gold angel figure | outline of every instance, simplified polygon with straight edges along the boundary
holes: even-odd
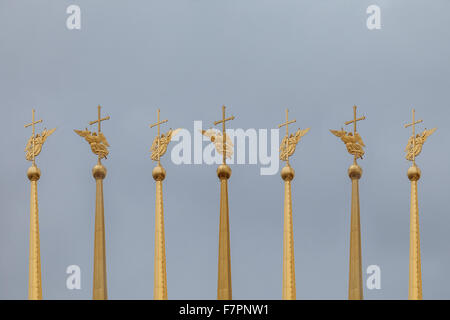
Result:
[[[45,129],[40,133],[42,134],[37,133],[37,134],[31,136],[28,141],[25,149],[26,155],[26,160],[31,161],[33,161],[33,157],[35,157],[39,155],[42,149],[42,147],[47,138],[57,129],[55,128],[54,128],[50,130]],[[33,139],[34,141],[34,146],[33,143]]]
[[[425,129],[422,133],[418,134],[416,134],[415,139],[412,135],[409,139],[407,145],[405,149],[406,154],[405,158],[410,161],[413,161],[414,157],[416,157],[421,153],[422,149],[424,143],[431,134],[435,132],[436,128],[434,128],[429,130]]]
[[[109,153],[107,147],[111,147],[110,146],[107,141],[106,138],[102,132],[97,133],[95,132],[91,133],[87,128],[84,130],[74,130],[79,136],[84,137],[86,141],[90,144],[92,152],[97,155],[98,155],[100,159],[105,158]]]
[[[311,129],[309,128],[301,130],[302,129],[298,129],[296,133],[292,134],[290,134],[289,138],[287,135],[282,139],[279,150],[280,152],[280,160],[287,161],[290,156],[295,152],[296,148],[297,145],[301,138],[302,137]]]
[[[151,159],[155,161],[158,161],[160,157],[164,155],[167,150],[167,147],[172,137],[173,137],[181,130],[180,128],[175,130],[170,129],[166,134],[161,134],[161,136],[156,136],[153,141],[152,145],[150,149],[151,155]]]
[[[223,155],[224,141],[222,133],[220,131],[213,129],[210,129],[206,130],[202,130],[201,133],[205,136],[209,137],[212,143],[214,143],[216,150],[219,154]],[[229,136],[225,134],[225,148],[226,158],[231,158],[233,151],[234,145]]]
[[[361,137],[357,131],[355,135],[352,134],[354,133],[344,131],[341,127],[341,131],[335,130],[330,130],[330,132],[341,139],[345,144],[349,153],[355,156],[362,159],[362,157],[365,153],[363,149],[365,146]]]

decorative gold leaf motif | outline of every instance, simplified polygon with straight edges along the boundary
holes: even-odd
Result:
[[[365,152],[363,149],[365,146],[361,137],[357,131],[357,122],[367,119],[363,116],[357,119],[357,107],[355,104],[353,107],[353,120],[347,121],[346,120],[345,125],[353,124],[353,133],[344,131],[342,127],[341,130],[329,130],[332,134],[340,138],[342,142],[346,145],[347,150],[350,154],[354,156],[354,163],[356,166],[356,161],[359,157],[361,160]]]
[[[299,128],[295,134],[285,135],[281,142],[279,150],[280,154],[280,160],[284,161],[288,161],[289,157],[292,156],[296,149],[296,147],[301,138],[302,137],[311,129],[309,128],[301,130]]]
[[[86,141],[90,144],[91,150],[93,153],[99,156],[99,159],[106,158],[109,153],[108,149],[107,148],[111,146],[107,142],[106,138],[102,132],[96,133],[98,132],[93,132],[92,134],[87,128],[84,130],[74,130],[79,136],[84,137]]]
[[[365,147],[365,145],[362,140],[361,136],[357,132],[354,134],[350,132],[347,132],[342,129],[340,131],[336,130],[330,130],[331,133],[338,137],[343,141],[346,146],[349,153],[353,155],[357,158],[361,158],[361,160],[365,152],[364,153],[363,147]]]
[[[171,138],[175,136],[181,129],[180,128],[175,130],[170,129],[166,134],[161,134],[161,136],[156,136],[153,141],[152,145],[150,149],[151,155],[151,159],[155,161],[158,161],[160,157],[164,155],[166,153],[168,144],[171,140]]]
[[[31,161],[33,161],[33,157],[35,157],[39,155],[42,149],[42,147],[47,138],[56,130],[56,128],[52,128],[54,129],[48,130],[44,129],[41,133],[42,134],[37,133],[37,134],[31,136],[28,141],[25,149],[26,155],[26,160]],[[34,144],[33,142],[34,139]]]
[[[211,142],[214,143],[215,148],[218,153],[222,155],[223,155],[224,147],[224,139],[222,134],[219,130],[213,129],[210,129],[206,130],[201,130],[201,132],[204,136],[209,137]],[[225,154],[226,158],[231,158],[233,151],[234,145],[229,136],[225,134]]]
[[[406,147],[404,151],[407,153],[405,157],[407,160],[412,161],[421,153],[423,145],[429,136],[436,131],[436,128],[434,128],[429,130],[425,129],[422,133],[418,134],[416,134],[415,139],[412,135],[409,139]]]

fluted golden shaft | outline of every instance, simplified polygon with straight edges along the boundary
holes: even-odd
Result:
[[[283,243],[283,272],[282,295],[282,300],[295,300],[296,298],[295,264],[294,247],[293,222],[292,211],[291,181],[294,177],[294,170],[287,164],[282,170],[281,175],[285,185],[284,204],[284,220]]]
[[[40,170],[33,164],[28,170],[27,174],[31,184],[30,203],[30,236],[29,259],[29,277],[28,298],[31,300],[42,300],[41,264],[40,254],[39,220],[37,186],[37,182],[40,177]]]
[[[411,182],[411,192],[410,215],[410,243],[409,266],[409,300],[422,300],[422,287],[421,268],[420,245],[419,220],[417,188],[417,184],[420,177],[420,169],[414,165],[408,169],[408,177]]]
[[[362,266],[361,245],[360,216],[359,193],[359,180],[362,175],[362,170],[360,166],[355,163],[349,167],[348,173],[352,183],[351,212],[350,241],[349,278],[349,290],[348,294],[349,300],[362,300],[363,298]]]
[[[218,277],[217,300],[232,300],[231,268],[230,249],[229,215],[227,181],[231,175],[231,168],[225,164],[223,164],[218,167],[217,173],[221,183],[220,196],[220,214],[219,237],[219,246],[218,269]]]
[[[152,175],[156,183],[155,221],[155,237],[154,260],[154,300],[167,300],[167,282],[166,265],[165,242],[164,220],[163,197],[162,182],[165,177],[165,169],[159,165],[154,168]]]
[[[106,176],[106,168],[99,162],[93,169],[93,175],[96,181],[96,197],[95,220],[95,229],[94,252],[94,264],[93,287],[93,300],[107,300],[107,281],[106,264],[105,241],[104,207],[103,194],[103,180]]]

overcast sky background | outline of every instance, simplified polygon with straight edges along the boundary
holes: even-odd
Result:
[[[221,1],[199,0],[173,1],[23,1],[1,0],[0,5],[0,106],[3,133],[0,137],[0,299],[27,299],[29,234],[29,183],[24,148],[32,130],[22,126],[30,121],[33,107],[46,128],[58,128],[48,140],[36,161],[43,174],[38,183],[43,291],[43,299],[91,299],[92,291],[95,185],[91,172],[96,160],[87,143],[72,131],[84,128],[97,117],[97,105],[102,104],[104,114],[112,118],[101,126],[112,148],[104,164],[109,169],[104,184],[108,294],[111,299],[153,299],[154,207],[155,187],[151,172],[154,165],[148,151],[156,131],[147,125],[156,121],[156,107],[161,108],[161,117],[170,121],[167,127],[193,129],[193,120],[202,120],[205,128],[221,117],[221,104],[237,118],[229,124],[234,128],[276,128],[284,119],[286,106],[297,127],[311,127],[310,132],[302,139],[290,163],[297,172],[292,185],[297,299],[347,299],[348,285],[350,204],[351,184],[346,171],[352,160],[343,143],[327,130],[338,129],[352,117],[353,104],[368,119],[357,124],[367,148],[360,185],[363,274],[372,263],[381,267],[381,290],[364,290],[365,299],[408,299],[409,220],[410,185],[405,173],[410,165],[403,153],[411,131],[402,127],[411,120],[411,108],[415,106],[417,118],[425,120],[417,128],[438,128],[425,144],[417,163],[423,172],[419,185],[419,203],[424,299],[450,299],[450,214],[448,203],[450,192],[449,139],[450,1],[440,0],[430,2],[409,0],[345,1]],[[161,162],[168,172],[164,185],[168,299],[216,299],[219,213],[219,184],[215,165],[174,165],[169,157],[173,142]],[[280,299],[282,282],[283,186],[280,175],[260,176],[260,165],[233,165],[229,187],[233,299]],[[82,267],[82,290],[66,290],[66,267],[73,264]],[[81,6],[82,30],[66,29],[66,9],[71,3]],[[366,28],[366,8],[372,4],[380,5],[382,29],[371,31]]]

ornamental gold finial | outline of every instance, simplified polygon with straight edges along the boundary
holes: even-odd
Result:
[[[210,129],[205,131],[202,129],[201,133],[209,138],[214,145],[217,152],[222,155],[222,162],[217,169],[217,175],[220,181],[220,204],[219,227],[219,240],[218,261],[217,300],[232,300],[232,294],[231,267],[229,219],[228,192],[228,180],[231,176],[231,169],[226,163],[226,158],[230,158],[233,152],[233,143],[226,133],[226,121],[235,120],[234,116],[226,118],[225,107],[223,104],[222,109],[222,119],[214,122],[214,125],[222,124],[222,134],[219,130]]]
[[[55,128],[48,131],[45,129],[39,134],[35,134],[35,125],[42,122],[42,120],[35,120],[35,111],[33,108],[32,113],[32,122],[23,126],[26,128],[30,126],[32,127],[32,134],[28,141],[25,149],[26,153],[26,158],[28,161],[32,161],[32,165],[27,171],[27,176],[30,181],[31,188],[30,197],[30,230],[29,237],[30,241],[29,252],[29,271],[28,298],[31,300],[41,300],[42,298],[41,264],[40,247],[39,224],[39,215],[38,202],[37,183],[42,173],[35,163],[35,157],[40,154],[43,145],[46,140],[55,130]]]
[[[226,108],[223,104],[222,109],[222,120],[215,121],[214,124],[215,125],[222,123],[222,134],[218,131],[214,129],[202,130],[201,133],[206,136],[210,138],[211,142],[213,142],[218,153],[223,155],[223,164],[226,164],[226,158],[231,158],[233,151],[233,144],[230,138],[226,134],[226,130],[225,125],[226,121],[234,120],[236,118],[233,116],[226,118],[225,113]]]
[[[101,159],[104,158],[106,159],[109,152],[107,148],[110,147],[104,135],[101,131],[101,122],[110,119],[109,115],[108,117],[101,118],[101,107],[99,104],[98,109],[98,119],[94,121],[90,121],[88,125],[98,124],[97,133],[89,131],[87,128],[84,130],[74,130],[79,136],[84,137],[86,141],[90,144],[92,152],[98,156],[98,162],[100,163]]]
[[[341,131],[335,130],[330,130],[330,132],[341,139],[345,143],[348,152],[354,156],[354,162],[356,165],[357,158],[362,158],[365,153],[363,149],[365,146],[361,137],[357,131],[357,121],[366,120],[365,116],[358,118],[356,117],[357,106],[353,106],[354,119],[349,121],[345,122],[345,126],[353,123],[354,127],[353,129],[353,133],[344,131],[341,127]]]
[[[101,106],[98,104],[98,116],[97,120],[89,122],[89,125],[97,124],[97,132],[90,132],[86,127],[86,130],[74,130],[79,136],[83,137],[90,145],[92,152],[98,156],[98,161],[91,171],[96,183],[95,221],[94,244],[94,257],[93,280],[93,300],[106,300],[108,295],[107,290],[106,248],[105,225],[104,205],[103,182],[107,173],[106,167],[101,163],[101,159],[106,157],[109,153],[108,149],[109,145],[105,137],[101,131],[101,122],[111,119],[109,116],[101,118]]]
[[[405,158],[410,161],[412,161],[415,167],[415,157],[421,153],[422,149],[424,143],[431,134],[435,132],[436,128],[431,129],[429,130],[425,129],[422,133],[415,135],[415,125],[424,121],[420,120],[415,121],[415,109],[412,109],[412,122],[404,125],[405,128],[412,127],[412,134],[409,139],[407,145],[405,149],[406,154]]]
[[[291,182],[294,178],[295,174],[295,170],[289,165],[289,157],[292,156],[300,139],[310,130],[309,128],[301,130],[299,128],[295,134],[289,135],[288,125],[296,122],[296,120],[289,120],[288,108],[286,111],[286,121],[278,126],[278,128],[286,127],[286,134],[282,140],[279,150],[280,154],[280,160],[285,161],[286,165],[281,169],[281,177],[284,182],[285,187],[284,198],[284,217],[283,240],[283,262],[282,285],[282,300],[296,300],[296,295],[295,266],[294,243],[293,218],[292,213],[292,203]]]
[[[157,109],[157,122],[150,125],[150,128],[157,127],[157,134],[152,143],[151,150],[151,158],[153,161],[157,161],[157,166],[153,167],[152,175],[155,181],[156,187],[155,210],[155,238],[154,261],[154,300],[167,300],[167,277],[166,264],[165,241],[164,218],[163,193],[163,180],[165,179],[166,173],[165,169],[161,166],[160,159],[163,154],[167,151],[167,147],[170,142],[172,137],[176,135],[180,129],[173,130],[171,129],[165,134],[160,134],[160,125],[168,122],[168,120],[160,120],[160,109]]]
[[[160,121],[160,109],[157,109],[157,122],[150,125],[150,128],[157,126],[157,135],[154,139],[150,150],[151,152],[151,159],[158,162],[158,166],[160,166],[160,157],[165,154],[168,145],[172,138],[181,130],[180,128],[175,130],[170,129],[166,134],[160,134],[160,125],[168,122],[168,119]]]
[[[407,172],[407,176],[411,183],[410,214],[410,237],[409,260],[409,281],[408,298],[411,300],[422,300],[422,281],[421,264],[420,241],[419,211],[418,202],[418,181],[421,175],[421,171],[415,162],[415,157],[419,155],[426,140],[436,129],[436,128],[429,130],[425,129],[422,133],[416,135],[415,130],[415,125],[424,121],[422,120],[415,120],[415,110],[412,108],[412,122],[404,125],[405,128],[412,127],[412,134],[408,140],[405,150],[407,160],[412,161],[412,165]]]
[[[288,167],[289,165],[289,157],[292,156],[296,149],[296,147],[301,138],[310,130],[310,128],[302,129],[304,130],[298,129],[294,136],[293,134],[289,135],[288,125],[296,122],[296,120],[289,120],[288,113],[288,109],[286,109],[286,121],[278,126],[280,128],[284,126],[286,127],[286,136],[282,139],[281,144],[279,149],[280,155],[280,160],[285,161]]]
[[[345,126],[353,123],[353,132],[347,132],[342,129],[340,131],[334,130],[330,130],[333,134],[341,139],[345,144],[348,152],[354,156],[353,164],[348,169],[348,174],[352,184],[351,193],[350,241],[348,295],[349,300],[363,300],[362,265],[361,240],[360,215],[359,190],[359,180],[362,175],[362,169],[357,163],[357,158],[362,158],[364,154],[363,148],[365,146],[357,130],[357,122],[366,119],[365,116],[357,118],[357,107],[353,105],[353,120],[345,122]]]
[[[42,149],[42,147],[47,138],[57,129],[55,128],[48,130],[44,129],[39,135],[39,133],[35,134],[35,125],[44,121],[40,120],[35,121],[35,109],[32,109],[32,122],[28,124],[24,125],[24,129],[30,126],[32,127],[32,134],[28,141],[25,149],[26,155],[26,160],[31,161],[35,166],[35,157],[39,155]]]

